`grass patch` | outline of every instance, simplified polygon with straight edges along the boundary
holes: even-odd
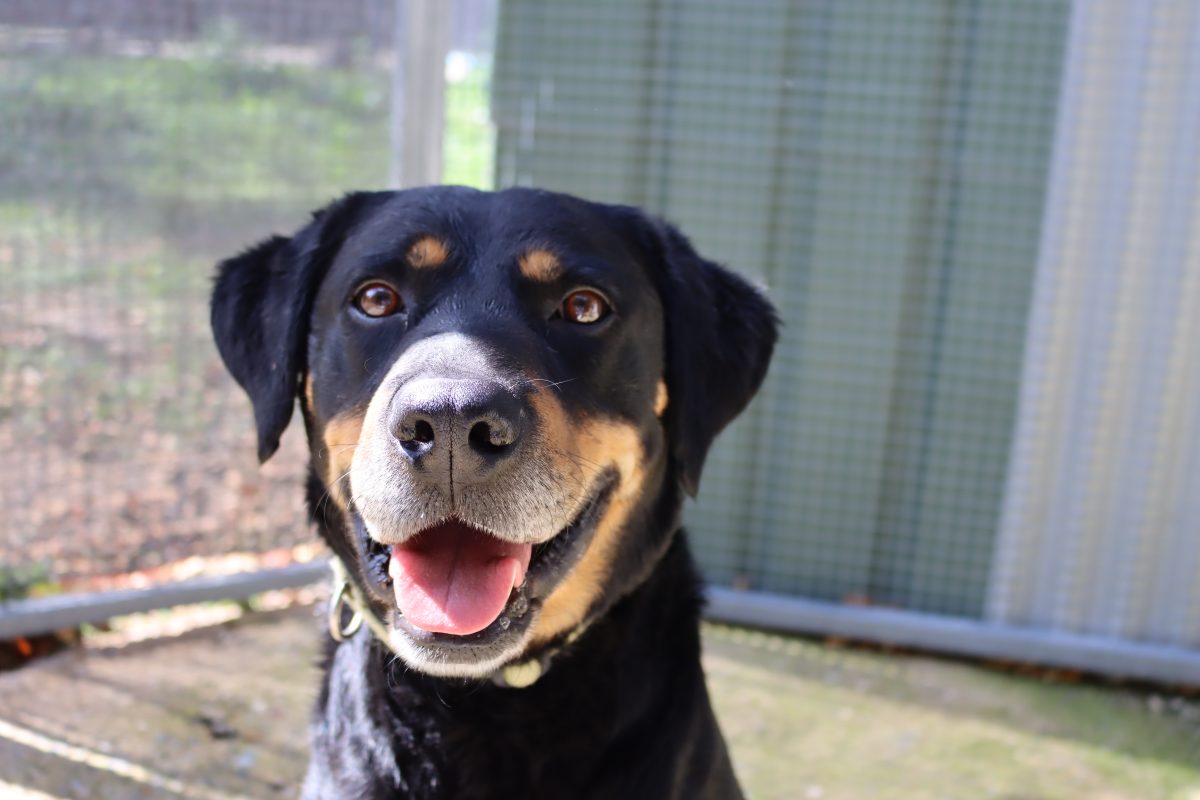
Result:
[[[258,62],[237,57],[251,47],[222,34],[210,47],[197,47],[190,58],[130,57],[107,55],[0,57],[0,126],[9,134],[0,138],[0,219],[0,266],[20,255],[24,273],[67,274],[72,259],[55,252],[99,246],[110,264],[113,246],[151,236],[201,243],[222,252],[230,233],[297,225],[307,212],[348,190],[383,188],[390,165],[390,73],[366,60],[352,67]],[[494,140],[488,114],[490,62],[465,58],[446,88],[445,182],[488,188],[491,184]]]
[[[46,59],[28,58],[6,60],[0,87],[0,104],[6,129],[18,133],[0,139],[0,166],[8,192],[22,190],[22,196],[58,199],[65,193],[98,192],[118,201],[263,201],[294,191],[332,193],[351,186],[379,186],[388,164],[388,75],[366,71],[232,62],[215,58],[174,59],[97,56]]]

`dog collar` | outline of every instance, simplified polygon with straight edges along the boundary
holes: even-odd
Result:
[[[344,642],[356,634],[360,629],[365,624],[377,641],[389,651],[399,657],[398,653],[392,645],[387,627],[364,598],[346,566],[336,555],[330,559],[333,583],[328,613],[328,626],[331,637],[337,642]],[[559,646],[548,648],[537,656],[527,660],[506,665],[492,674],[491,679],[496,685],[507,688],[526,688],[537,682],[549,667],[551,659],[581,636],[587,627],[586,622],[573,630]],[[343,620],[347,609],[351,612],[349,620]]]

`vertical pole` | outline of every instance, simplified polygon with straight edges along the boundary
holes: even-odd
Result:
[[[452,3],[445,0],[395,0],[394,60],[391,100],[391,160],[388,182],[394,189],[439,183],[441,179],[444,126],[445,60],[449,49]]]
[[[388,188],[401,188],[401,162],[400,155],[405,149],[404,133],[405,105],[405,65],[404,61],[406,20],[405,15],[407,4],[405,0],[394,0],[393,43],[393,65],[391,85],[391,99],[389,123],[390,155],[389,172],[387,184]]]

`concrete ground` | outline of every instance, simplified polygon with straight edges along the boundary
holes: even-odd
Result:
[[[706,627],[706,666],[718,712],[743,783],[752,798],[930,798],[1200,800],[1200,699],[1095,685],[1055,683],[927,657],[871,653],[720,626]],[[0,676],[0,798],[23,800],[66,798],[218,800],[293,797],[305,763],[307,717],[317,679],[313,665],[319,625],[311,606],[268,614],[250,614],[232,623],[124,647],[70,652]]]

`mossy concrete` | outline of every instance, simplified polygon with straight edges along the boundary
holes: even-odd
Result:
[[[1050,682],[935,658],[865,652],[723,626],[707,626],[705,664],[717,709],[740,776],[751,797],[761,800],[808,798],[995,798],[999,800],[1200,800],[1200,700],[1116,687]],[[0,676],[0,797],[20,786],[53,798],[190,798],[195,800],[294,797],[305,764],[307,720],[317,682],[316,655],[320,621],[310,606],[274,614],[253,614],[235,623],[119,649],[74,651]]]
[[[863,652],[731,628],[711,626],[706,629],[706,666],[716,705],[742,779],[754,798],[995,798],[999,800],[1152,800],[1200,800],[1200,700],[1147,691],[1018,676],[971,664],[919,656]]]

